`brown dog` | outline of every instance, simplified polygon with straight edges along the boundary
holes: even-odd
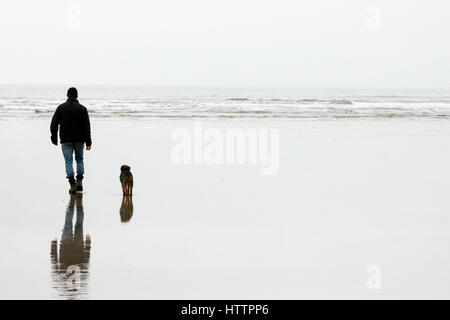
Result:
[[[126,165],[122,165],[121,168],[120,181],[122,185],[123,195],[126,196],[132,196],[133,182],[133,176],[131,172],[130,171],[130,166]]]

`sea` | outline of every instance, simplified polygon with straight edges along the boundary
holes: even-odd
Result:
[[[448,119],[450,115],[450,88],[347,88],[243,87],[226,87],[200,86],[194,87],[166,86],[129,86],[81,85],[78,87],[80,103],[87,107],[91,118],[120,118],[203,119],[257,119],[261,118],[278,119],[352,119],[431,118]],[[68,86],[58,85],[0,85],[0,119],[19,117],[34,118],[50,118],[58,105],[64,102]]]

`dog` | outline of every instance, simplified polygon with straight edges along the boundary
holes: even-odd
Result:
[[[132,196],[133,184],[133,176],[130,170],[130,166],[126,165],[122,165],[121,168],[120,181],[122,185],[123,195],[126,196]]]

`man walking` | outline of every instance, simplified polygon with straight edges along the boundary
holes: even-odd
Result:
[[[91,139],[90,122],[88,112],[86,108],[77,101],[78,93],[76,88],[72,87],[67,90],[67,101],[58,106],[53,116],[50,127],[51,135],[51,140],[54,145],[58,144],[57,134],[59,125],[60,136],[60,140],[65,161],[65,166],[66,174],[70,184],[69,194],[73,194],[79,191],[83,191],[82,181],[84,176],[84,169],[83,150],[85,142],[86,144],[86,150],[90,150],[92,143]],[[74,178],[73,157],[75,153],[77,171],[76,182]]]

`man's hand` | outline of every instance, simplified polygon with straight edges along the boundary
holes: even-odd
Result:
[[[87,151],[91,150],[91,146],[87,146],[86,149]]]

